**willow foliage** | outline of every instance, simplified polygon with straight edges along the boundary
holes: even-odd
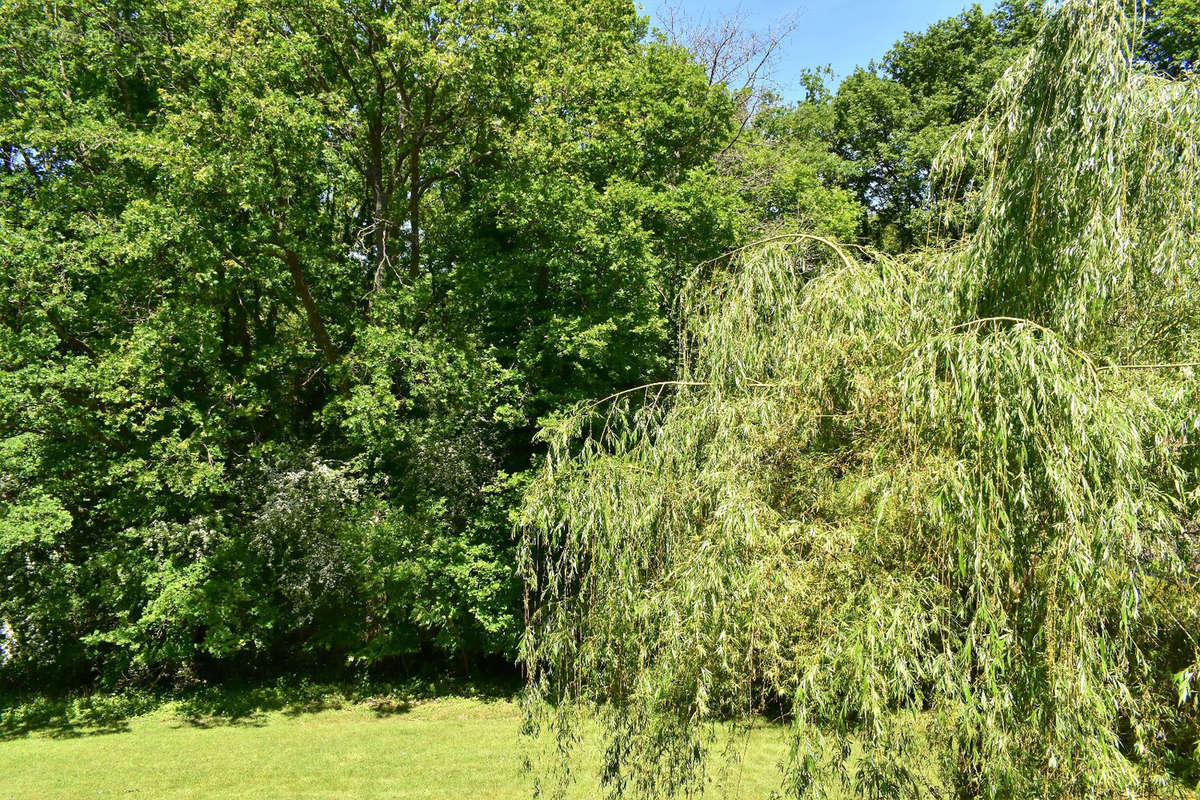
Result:
[[[679,382],[635,390],[582,408],[545,430],[549,460],[526,500],[523,557],[530,595],[525,654],[533,720],[558,731],[564,775],[581,709],[598,717],[606,734],[605,777],[615,796],[693,793],[705,786],[720,722],[782,712],[791,727],[782,788],[795,797],[822,797],[841,783],[868,797],[1095,797],[1159,789],[1195,778],[1197,672],[1200,396],[1200,218],[1200,85],[1148,75],[1132,59],[1138,16],[1117,0],[1068,0],[1052,11],[1037,44],[1000,82],[986,114],[943,154],[945,175],[973,162],[975,231],[959,248],[904,259],[859,259],[813,236],[784,237],[742,250],[718,276],[699,275],[683,298],[683,358]]]

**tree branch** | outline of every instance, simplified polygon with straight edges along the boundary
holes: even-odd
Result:
[[[295,291],[305,310],[309,325],[315,340],[326,360],[330,364],[336,364],[340,358],[340,354],[330,339],[323,319],[314,301],[297,253],[290,248],[282,248],[285,262],[293,280]]]

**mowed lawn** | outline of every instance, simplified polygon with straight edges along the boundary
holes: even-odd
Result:
[[[64,737],[37,733],[0,742],[0,800],[119,798],[126,800],[220,800],[276,798],[423,798],[528,798],[531,791],[530,777],[520,767],[528,749],[519,735],[520,710],[509,700],[441,699],[404,706],[356,704],[333,709],[258,714],[236,721],[185,718],[165,709],[126,721],[116,731]],[[746,741],[743,767],[716,782],[707,797],[762,798],[779,786],[777,765],[786,745],[778,730],[756,730]],[[571,788],[570,797],[597,797],[603,795],[594,778],[596,752],[585,743],[585,762],[592,768]]]

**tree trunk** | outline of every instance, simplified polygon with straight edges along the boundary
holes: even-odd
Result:
[[[410,185],[409,206],[410,240],[409,279],[415,281],[420,273],[421,246],[420,237],[420,210],[421,188],[420,146],[418,141],[414,140],[410,155]]]
[[[324,322],[315,304],[297,254],[294,250],[284,249],[285,260],[292,277],[296,293],[305,309],[309,325],[315,340],[328,363],[333,364],[339,360],[340,355],[328,336]]]
[[[383,171],[383,147],[381,137],[381,121],[373,124],[370,133],[370,162],[367,169],[367,174],[372,200],[372,215],[373,237],[372,248],[376,263],[372,284],[372,293],[380,291],[383,287],[390,264],[388,249],[389,245],[390,222],[387,218],[390,201],[389,193],[384,184]],[[373,302],[369,302],[368,307],[373,306]]]

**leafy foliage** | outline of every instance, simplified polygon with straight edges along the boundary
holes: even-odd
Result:
[[[582,406],[543,431],[551,452],[526,501],[523,564],[533,594],[523,656],[530,678],[534,714],[568,742],[581,707],[598,714],[609,736],[604,778],[616,797],[695,792],[706,782],[705,751],[718,720],[781,710],[792,723],[783,787],[795,797],[823,797],[838,781],[868,797],[1091,797],[1164,790],[1196,768],[1196,520],[1200,514],[1198,293],[1200,88],[1148,74],[1134,59],[1136,23],[1120,1],[1067,2],[1053,10],[1034,47],[1003,75],[979,120],[965,127],[943,157],[945,171],[979,168],[977,190],[966,196],[973,234],[960,246],[901,258],[856,259],[826,240],[802,233],[742,250],[727,270],[698,274],[686,293],[680,379]]]
[[[235,670],[348,663],[414,668],[447,660],[470,670],[489,658],[511,660],[521,624],[511,515],[536,453],[529,440],[538,419],[585,396],[664,375],[671,361],[672,307],[682,268],[733,244],[743,217],[710,158],[730,137],[735,102],[679,49],[648,41],[631,2],[401,3],[348,0],[254,0],[250,2],[6,2],[0,42],[0,618],[0,683],[182,682]]]
[[[986,13],[977,5],[922,32],[906,34],[877,64],[858,69],[843,82],[832,102],[836,122],[830,140],[833,151],[852,164],[846,183],[867,211],[861,233],[876,247],[895,253],[937,239],[940,233],[959,234],[962,225],[935,218],[931,170],[934,157],[954,132],[982,112],[994,84],[1038,31],[1043,3],[1021,0],[1001,3],[995,11]],[[940,187],[942,204],[959,199],[954,187]],[[944,229],[934,223],[949,222]]]
[[[1149,0],[1141,7],[1145,13],[1145,26],[1140,44],[1140,55],[1160,70],[1177,77],[1200,66],[1200,5],[1193,0]]]
[[[751,212],[757,212],[755,228],[762,231],[798,226],[843,240],[851,240],[857,235],[864,209],[845,184],[854,171],[850,163],[831,150],[828,144],[834,134],[836,121],[833,98],[825,86],[826,73],[816,71],[805,74],[805,96],[802,101],[791,105],[780,103],[776,97],[768,96],[739,140],[722,154],[723,169],[733,177]]]

